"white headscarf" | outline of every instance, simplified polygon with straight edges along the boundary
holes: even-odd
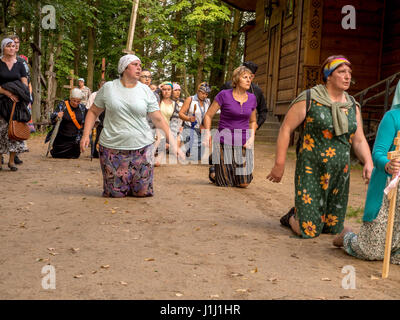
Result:
[[[9,43],[13,43],[14,41],[12,39],[8,38],[4,38],[1,42],[1,56],[3,56],[4,49]]]
[[[139,60],[140,62],[140,60],[136,55],[128,54],[120,58],[118,66],[118,73],[121,75],[130,63],[134,61]]]
[[[73,88],[75,89],[72,89],[70,94],[70,98],[81,99],[83,98],[83,94],[81,90],[77,88]]]

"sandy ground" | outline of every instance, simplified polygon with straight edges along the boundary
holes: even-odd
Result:
[[[256,145],[254,179],[248,189],[224,188],[215,187],[207,180],[208,168],[204,165],[166,165],[155,169],[155,196],[151,198],[108,199],[101,197],[102,178],[98,160],[91,162],[87,153],[78,160],[61,160],[44,157],[48,145],[43,144],[44,137],[34,137],[28,141],[30,152],[21,156],[24,161],[18,172],[10,172],[5,165],[0,173],[0,299],[248,299],[399,299],[400,267],[391,265],[389,280],[380,280],[382,262],[365,262],[350,257],[342,250],[332,246],[332,234],[309,240],[298,239],[287,229],[279,225],[279,218],[292,206],[294,194],[293,184],[294,162],[293,152],[289,155],[284,179],[281,184],[274,184],[264,179],[273,164],[274,145]],[[364,205],[366,189],[361,177],[361,170],[352,169],[349,206],[356,208]],[[342,268],[347,265],[354,266],[356,274],[356,289],[342,289]],[[53,266],[56,274],[56,289],[42,289],[42,268],[49,264]],[[351,218],[346,222],[358,231],[360,218]]]

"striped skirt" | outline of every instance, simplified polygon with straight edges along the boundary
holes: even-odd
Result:
[[[217,186],[232,187],[238,187],[250,184],[253,179],[252,171],[254,167],[253,154],[253,149],[247,149],[242,146],[234,146],[218,143],[213,146],[212,162],[215,167],[215,183]]]

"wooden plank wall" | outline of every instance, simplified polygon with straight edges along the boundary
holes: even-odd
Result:
[[[299,0],[296,0],[294,10],[294,19],[291,25],[287,19],[283,18],[283,25],[281,43],[281,54],[279,68],[278,90],[277,95],[277,105],[276,114],[284,114],[286,113],[290,103],[296,96],[296,90],[294,90],[296,73],[297,45],[298,29],[299,9],[298,11]],[[303,83],[303,73],[304,51],[304,41],[306,33],[306,14],[303,17],[303,24],[302,28],[299,71],[298,89],[297,92],[302,91]]]
[[[383,51],[382,56],[382,61],[381,78],[383,79],[393,74],[393,73],[400,72],[400,2],[397,0],[386,0],[385,24],[384,31]]]
[[[268,40],[267,33],[264,33],[264,24],[263,1],[258,0],[257,4],[256,17],[256,26],[247,33],[246,40],[245,61],[252,61],[258,65],[258,69],[254,81],[263,91],[264,95],[266,94],[267,76],[266,72],[267,67],[268,55]]]
[[[353,79],[357,82],[350,87],[349,93],[353,94],[366,88],[380,80],[379,62],[381,43],[382,20],[384,0],[324,0],[321,53],[320,64],[330,55],[341,54],[347,56],[352,63],[353,67]],[[341,12],[343,5],[353,5],[356,10],[356,30],[350,29],[346,30],[342,28],[341,21],[344,16]]]
[[[293,24],[288,25],[289,20],[283,18],[283,26],[281,38],[282,45],[278,77],[277,101],[279,106],[280,114],[285,114],[289,104],[287,101],[292,100],[295,96],[295,92],[294,88],[296,72],[296,58],[298,18],[298,8],[299,0],[295,1]],[[254,82],[260,86],[266,96],[267,76],[268,48],[268,33],[264,33],[264,20],[263,1],[259,0],[257,4],[256,17],[256,26],[247,32],[246,37],[246,41],[245,60],[249,60],[255,62],[259,67]],[[302,73],[304,57],[304,43],[302,42],[301,47],[300,66],[299,64],[300,71],[299,75],[298,90],[301,91],[302,87]],[[303,21],[302,40],[305,36],[305,30],[306,20],[303,16]]]

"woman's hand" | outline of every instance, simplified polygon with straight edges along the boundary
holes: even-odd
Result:
[[[64,112],[58,112],[57,115],[58,118],[62,119],[64,114]]]
[[[270,173],[267,177],[267,179],[273,182],[278,183],[281,181],[284,171],[284,165],[279,165],[275,164]]]
[[[190,122],[192,122],[192,123],[196,121],[196,117],[192,115],[193,116],[188,116]]]
[[[88,135],[84,135],[81,139],[80,144],[81,153],[83,153],[88,146],[89,146],[90,142],[90,137]]]
[[[391,159],[385,166],[385,170],[388,174],[395,175],[397,174],[400,169],[400,160],[396,159]]]
[[[14,94],[7,90],[4,90],[4,94],[10,98],[13,102],[19,102],[19,100],[18,96],[14,95]]]
[[[373,169],[374,168],[373,163],[366,163],[363,168],[363,178],[366,184],[368,184],[370,180]],[[400,168],[400,165],[399,166]]]
[[[246,142],[244,145],[245,148],[248,149],[252,149],[254,147],[254,143],[255,137],[253,136],[251,136]]]

